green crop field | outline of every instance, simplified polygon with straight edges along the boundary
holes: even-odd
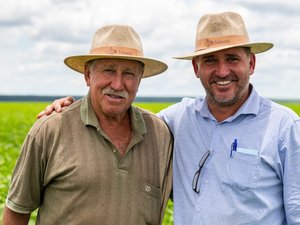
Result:
[[[2,218],[3,208],[8,189],[12,171],[23,141],[30,128],[36,119],[36,114],[42,110],[49,103],[45,102],[0,102],[0,225]],[[149,110],[155,113],[170,105],[172,103],[136,103],[136,105]],[[168,225],[173,224],[173,210],[172,202],[170,201],[166,212],[163,224]],[[282,103],[285,105],[293,109],[300,115],[300,103]],[[30,224],[34,224],[35,212],[33,215]]]

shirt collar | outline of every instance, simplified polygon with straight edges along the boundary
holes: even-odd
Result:
[[[103,132],[93,109],[91,103],[90,95],[88,94],[87,96],[82,99],[82,103],[80,111],[82,120],[84,124],[84,125],[88,126],[89,125],[94,127],[101,131],[100,133],[104,133]],[[133,134],[137,134],[139,136],[145,134],[147,131],[144,119],[143,118],[142,114],[138,108],[134,106],[131,106],[129,110],[130,114],[132,130],[133,130]]]
[[[92,108],[90,97],[89,93],[87,96],[82,99],[82,102],[80,110],[81,116],[81,118],[84,124],[84,125],[88,126],[87,125],[93,126],[97,128],[99,128],[99,124],[95,112],[94,114],[94,110]]]
[[[241,115],[257,115],[259,111],[260,102],[260,98],[258,94],[252,84],[250,84],[251,92],[249,96],[237,112],[232,116],[228,118],[224,121],[223,122],[227,121],[229,122]],[[215,120],[208,107],[207,100],[206,98],[202,99],[198,98],[195,103],[195,110],[199,112],[201,116]]]

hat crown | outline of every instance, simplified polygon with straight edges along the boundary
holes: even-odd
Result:
[[[225,13],[215,14],[208,14],[203,16],[200,20],[198,24],[197,32],[197,36],[196,39],[200,39],[212,37],[215,37],[231,35],[241,35],[249,37],[248,36],[248,35],[245,24],[242,18],[239,14],[232,12],[223,12]]]
[[[138,35],[134,30],[134,29],[127,25],[109,25],[101,28],[97,30],[93,37],[91,46],[90,50],[90,54],[101,54],[116,55],[114,54],[122,55],[139,56],[143,56],[143,50],[141,41]]]
[[[218,51],[230,48],[237,47],[244,47],[251,48],[251,51],[256,54],[266,51],[273,47],[272,43],[265,42],[261,42],[251,43],[249,39],[248,33],[244,22],[242,18],[238,13],[232,12],[222,12],[224,13],[211,14],[207,14],[201,17],[198,24],[196,33],[195,48],[195,52],[184,56],[174,57],[180,59],[185,59],[192,60],[194,57]]]
[[[218,14],[207,14],[203,16],[200,20],[198,24],[196,35],[196,51],[209,47],[212,45],[216,46],[221,45],[232,44],[233,42],[240,43],[249,43],[249,39],[245,24],[242,18],[239,14],[232,12],[226,12]]]

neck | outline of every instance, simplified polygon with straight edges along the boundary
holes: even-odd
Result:
[[[218,122],[221,122],[225,120],[236,113],[240,107],[241,106],[232,107],[234,106],[223,106],[215,104],[208,104],[209,109],[211,113],[215,118]]]
[[[132,133],[130,116],[128,111],[122,118],[118,117],[108,117],[110,118],[104,117],[98,117],[98,120],[101,127],[106,134],[109,138],[111,142],[118,150],[121,155],[124,155],[131,140],[131,133]]]

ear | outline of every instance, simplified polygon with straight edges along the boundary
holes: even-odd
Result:
[[[249,67],[249,74],[252,75],[254,73],[256,64],[256,57],[254,53],[252,53],[250,54]]]
[[[141,75],[140,73],[138,80],[139,78],[138,85],[140,85],[140,83],[143,77],[145,69],[144,71],[144,66],[141,70]]]
[[[90,70],[88,66],[86,65],[88,64],[85,64],[84,73],[84,77],[86,82],[86,86],[90,86]]]
[[[197,78],[199,78],[198,71],[199,70],[198,65],[196,58],[194,58],[192,59],[192,63],[194,71],[194,72]]]

